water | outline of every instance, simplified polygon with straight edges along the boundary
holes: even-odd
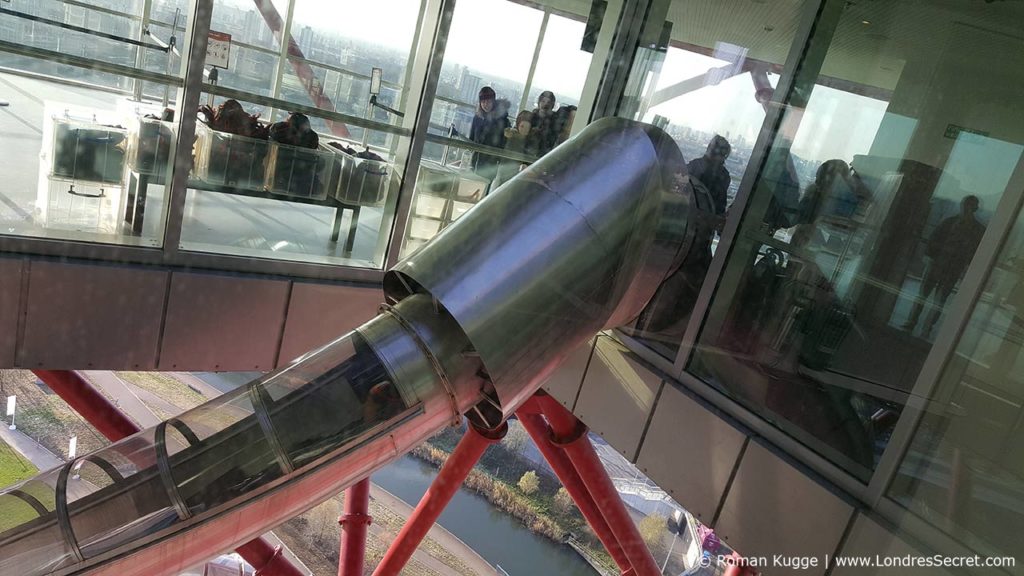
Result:
[[[441,515],[439,523],[477,552],[492,565],[499,565],[511,576],[557,575],[572,576],[595,576],[596,572],[575,552],[570,548],[533,533],[518,520],[494,507],[483,497],[461,487]],[[374,474],[371,481],[413,506],[417,504],[438,473],[433,466],[407,455]]]

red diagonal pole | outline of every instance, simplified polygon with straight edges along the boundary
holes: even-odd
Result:
[[[338,523],[342,526],[338,576],[362,576],[365,556],[365,549],[368,528],[372,521],[372,517],[368,513],[370,489],[370,479],[365,478],[346,490],[344,498],[344,512]]]
[[[563,450],[551,442],[552,433],[550,427],[539,414],[532,411],[536,409],[536,399],[530,399],[516,414],[519,420],[574,501],[582,514],[623,574],[630,570],[631,564],[587,489]]]
[[[115,442],[132,435],[141,430],[138,425],[113,404],[89,382],[76,372],[67,370],[33,370],[34,374],[55,393],[110,441]],[[276,548],[261,538],[257,538],[235,549],[245,560],[256,569],[256,576],[305,576],[281,552],[280,546]]]
[[[637,576],[660,576],[661,572],[634,523],[587,436],[587,427],[553,398],[545,393],[538,393],[536,399],[554,434],[553,443],[563,449],[603,516]]]
[[[292,35],[284,39],[284,22],[271,0],[254,0],[255,5],[278,42],[282,44],[287,44],[288,60],[300,81],[317,108],[330,111],[336,111],[332,101],[323,93],[322,88],[314,84],[315,76],[310,65],[305,62],[304,54]],[[327,124],[335,136],[346,138],[350,136],[349,132],[345,124],[329,120]],[[291,57],[302,59],[297,60]]]
[[[488,446],[500,441],[507,431],[507,424],[503,423],[497,430],[481,430],[471,424],[455,449],[445,462],[434,481],[421,500],[373,573],[373,576],[398,576],[421,542],[463,482],[470,471],[480,458]]]

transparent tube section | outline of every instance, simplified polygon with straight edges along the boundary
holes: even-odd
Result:
[[[248,384],[166,422],[0,492],[0,574],[36,575],[48,573],[164,531],[183,521],[225,505],[235,505],[286,474],[311,465],[341,449],[355,448],[357,439],[369,440],[366,433],[411,408],[418,400],[400,389],[362,336],[355,331],[281,371]]]

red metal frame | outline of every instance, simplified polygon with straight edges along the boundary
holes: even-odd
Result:
[[[519,420],[574,501],[579,509],[622,573],[627,573],[631,568],[631,564],[587,489],[563,450],[551,443],[552,431],[544,420],[535,410],[538,410],[535,399],[530,399],[516,414]]]
[[[122,412],[77,372],[64,370],[32,370],[35,375],[105,437],[113,442],[134,434],[142,429]]]
[[[65,370],[32,370],[35,375],[79,414],[110,441],[117,441],[137,433],[140,428],[77,372]],[[250,564],[255,568],[257,576],[305,576],[303,572],[294,566],[283,554],[280,547],[274,547],[262,538],[257,538],[235,549]]]
[[[542,412],[547,419],[554,433],[552,442],[563,449],[607,523],[637,576],[660,576],[661,572],[634,523],[587,436],[587,427],[553,398],[540,391],[535,397]]]
[[[342,528],[338,576],[362,576],[365,556],[365,548],[368,528],[372,521],[372,517],[368,513],[370,489],[370,479],[365,478],[346,490],[344,498],[344,513],[338,520]]]
[[[279,43],[287,42],[288,60],[314,104],[318,108],[330,111],[336,111],[335,107],[330,98],[323,94],[322,87],[318,90],[314,84],[315,76],[310,65],[305,62],[304,54],[292,35],[284,40],[284,24],[280,14],[270,0],[254,0],[255,5],[263,17],[267,25]],[[343,138],[348,138],[350,134],[345,124],[328,120],[327,124],[334,135]],[[290,57],[300,58],[302,61],[295,60]]]
[[[488,446],[500,441],[507,431],[507,424],[503,424],[500,428],[493,430],[482,430],[471,425],[452,453],[447,459],[434,481],[421,500],[373,573],[373,576],[398,576],[423,539]]]

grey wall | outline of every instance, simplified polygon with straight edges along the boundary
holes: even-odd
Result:
[[[826,555],[834,561],[835,555],[919,556],[934,553],[912,546],[899,531],[875,519],[870,512],[859,508],[853,499],[689,392],[681,384],[657,372],[609,335],[601,335],[576,352],[545,386],[546,391],[575,412],[579,418],[697,518],[715,529],[719,537],[747,558],[763,557],[771,561],[775,555],[818,558],[818,566],[805,569],[770,566],[758,568],[765,574],[813,576],[827,574]],[[862,576],[925,573],[905,568],[869,568],[841,569],[833,566],[832,575],[849,574],[851,570]],[[931,574],[943,574],[933,568]]]
[[[321,284],[234,275],[24,258],[0,258],[0,368],[219,371],[271,370],[314,348],[329,342],[373,317],[383,297],[379,286]]]

